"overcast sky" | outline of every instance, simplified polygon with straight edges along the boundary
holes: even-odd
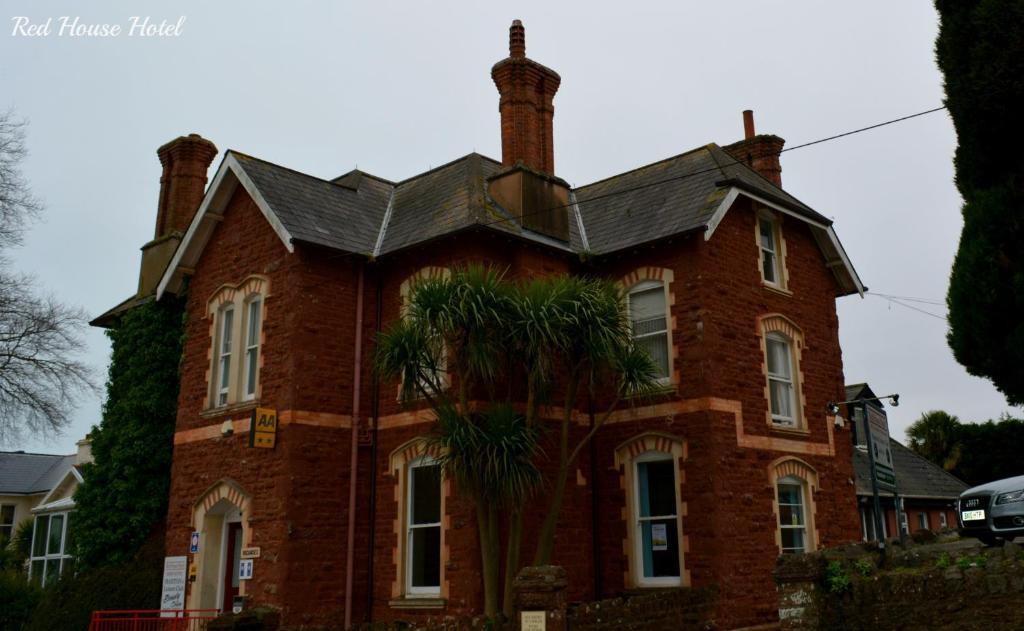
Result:
[[[930,2],[555,2],[185,2],[163,3],[6,0],[0,42],[0,108],[11,107],[30,122],[25,173],[47,210],[14,257],[18,267],[36,274],[40,286],[96,315],[131,295],[136,287],[141,246],[153,236],[160,169],[154,149],[180,134],[199,132],[223,150],[232,148],[322,177],[332,177],[356,167],[397,181],[475,150],[500,159],[498,96],[489,75],[491,65],[506,56],[508,25],[518,17],[526,26],[528,56],[560,72],[563,81],[555,102],[555,157],[557,174],[577,186],[712,142],[726,144],[742,137],[741,110],[753,108],[759,132],[782,135],[790,146],[939,106],[944,93],[932,53],[938,20]],[[784,188],[834,221],[836,229],[865,285],[882,293],[934,301],[909,303],[940,316],[961,225],[960,198],[951,180],[955,135],[947,113],[939,113],[782,155]],[[870,296],[839,299],[840,332],[847,383],[868,381],[878,394],[900,393],[902,404],[889,415],[895,437],[924,411],[943,408],[965,420],[982,420],[1016,412],[988,382],[970,376],[956,363],[945,341],[946,321]],[[86,400],[64,436],[29,439],[3,447],[67,453],[100,417],[100,400]],[[119,37],[101,38],[59,36],[61,16],[122,26]],[[133,15],[155,22],[184,20],[177,38],[129,37]],[[88,360],[105,376],[110,346],[101,330],[90,330]],[[53,18],[49,37],[13,36],[17,15],[35,24]]]

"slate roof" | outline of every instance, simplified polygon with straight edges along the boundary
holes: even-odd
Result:
[[[676,234],[704,228],[731,185],[776,201],[813,220],[829,226],[831,222],[729,155],[715,143],[578,188],[575,192],[591,250],[595,254],[603,254]]]
[[[894,439],[890,438],[890,445],[894,466],[898,493],[903,497],[950,499],[956,498],[968,485],[916,453]],[[856,481],[856,491],[858,495],[871,495],[869,455],[864,451],[854,447],[853,454],[853,462]]]
[[[573,207],[561,210],[569,214],[570,238],[568,245],[524,229],[487,194],[487,179],[503,169],[499,161],[474,153],[397,183],[358,171],[328,181],[233,151],[234,156],[293,239],[345,251],[379,256],[474,226],[482,226],[580,253],[585,248]],[[591,254],[605,254],[683,232],[703,229],[731,186],[735,186],[783,205],[815,222],[830,226],[830,221],[724,152],[718,145],[710,144],[573,190]]]
[[[74,463],[75,455],[66,456],[17,452],[0,452],[0,494],[17,495],[28,495],[48,492],[58,483]]]
[[[529,230],[488,194],[488,180],[503,170],[501,163],[476,152],[397,183],[356,170],[330,180],[312,176],[231,150],[227,152],[216,177],[159,286],[158,294],[182,277],[180,270],[195,264],[217,220],[217,209],[206,219],[206,208],[222,209],[233,189],[219,190],[223,183],[244,185],[290,250],[294,242],[310,243],[343,252],[376,258],[462,230],[484,228],[568,252],[604,255],[685,232],[713,229],[721,214],[716,214],[733,189],[756,196],[814,224],[812,232],[840,284],[840,296],[864,290],[831,228],[832,222],[727,154],[716,144],[709,145],[572,190],[568,207],[553,210],[568,213],[569,236],[567,243]]]

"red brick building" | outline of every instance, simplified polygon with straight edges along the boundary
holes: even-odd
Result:
[[[721,589],[717,619],[723,628],[774,621],[778,606],[771,574],[777,555],[860,539],[848,429],[837,429],[826,405],[845,394],[835,299],[864,291],[828,220],[781,189],[780,137],[754,134],[752,114],[745,114],[745,139],[723,147],[711,144],[573,190],[556,174],[552,140],[553,100],[561,79],[555,72],[527,58],[522,25],[511,28],[510,55],[491,70],[500,98],[502,161],[473,153],[399,182],[355,170],[328,181],[228,150],[204,194],[205,174],[217,149],[199,136],[180,137],[158,150],[163,170],[156,239],[145,247],[139,294],[100,319],[107,322],[139,299],[187,291],[188,308],[168,521],[167,555],[187,554],[192,530],[202,533],[187,601],[189,607],[222,607],[236,591],[253,603],[280,607],[286,626],[341,620],[348,600],[353,621],[479,613],[483,604],[474,514],[423,452],[421,439],[432,427],[428,411],[400,407],[395,384],[375,381],[370,364],[375,333],[398,317],[410,280],[474,261],[507,268],[511,276],[560,273],[596,275],[621,280],[637,332],[662,368],[667,393],[655,402],[617,412],[579,461],[558,528],[553,561],[569,571],[569,600],[589,600],[630,590],[715,584]],[[255,407],[276,409],[280,424],[274,449],[249,448],[250,415]],[[238,553],[258,546],[252,580],[237,581]],[[523,550],[531,550],[542,507],[528,520]],[[581,436],[590,421],[585,405],[575,415]]]

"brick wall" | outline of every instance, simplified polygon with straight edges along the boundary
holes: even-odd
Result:
[[[615,465],[615,448],[640,434],[654,430],[682,438],[687,450],[679,472],[685,567],[693,588],[719,586],[721,598],[714,616],[724,626],[774,621],[778,605],[770,577],[778,551],[769,466],[787,452],[769,445],[781,438],[819,447],[831,443],[834,454],[795,453],[818,473],[817,526],[824,546],[857,539],[860,533],[853,488],[848,433],[827,431],[826,402],[842,398],[843,377],[834,300],[835,285],[808,230],[793,220],[783,222],[791,296],[761,287],[753,209],[741,203],[726,215],[709,242],[697,233],[584,264],[493,233],[463,233],[400,253],[366,266],[363,321],[366,344],[360,398],[362,428],[368,427],[373,411],[372,341],[376,328],[399,317],[401,283],[421,268],[477,261],[508,268],[512,278],[570,271],[620,278],[645,265],[672,270],[672,329],[678,389],[643,405],[643,412],[620,416],[599,432],[592,451],[586,448],[570,479],[557,534],[553,562],[566,568],[569,578],[568,599],[579,602],[618,595],[626,586],[623,470]],[[249,409],[204,416],[211,333],[205,303],[218,288],[258,273],[270,279],[271,293],[266,300],[260,406],[351,419],[357,259],[300,245],[290,255],[240,188],[200,260],[191,281],[178,422],[178,434],[248,417]],[[254,603],[281,607],[284,625],[318,624],[338,617],[343,607],[350,429],[343,423],[283,425],[275,450],[249,450],[245,433],[176,444],[168,525],[168,555],[186,552],[193,505],[218,479],[231,479],[252,498],[252,543],[264,551],[246,588]],[[353,620],[413,619],[477,613],[483,607],[476,528],[470,504],[453,495],[446,504],[449,599],[440,610],[410,610],[391,604],[396,576],[395,483],[387,458],[396,447],[430,430],[397,402],[397,383],[380,383],[378,442],[360,447]],[[757,317],[779,312],[801,327],[807,343],[801,354],[809,433],[806,437],[777,436],[768,428]],[[526,521],[521,560],[529,563],[546,503],[542,492]],[[572,434],[579,438],[586,430],[585,398]],[[738,445],[738,432],[767,444],[766,449]],[[711,399],[740,403],[741,411],[707,404]],[[376,322],[376,291],[381,290],[381,323]],[[371,520],[373,525],[372,586],[369,579]],[[376,486],[368,485],[375,465]],[[550,475],[554,459],[543,464]]]

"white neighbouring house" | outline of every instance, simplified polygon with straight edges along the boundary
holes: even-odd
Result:
[[[82,480],[79,466],[92,461],[89,438],[77,442],[77,454],[59,455],[17,452],[0,452],[0,539],[10,541],[20,524],[30,519],[34,520],[29,567],[30,576],[39,580],[43,584],[58,577],[69,563],[70,557],[67,542],[69,518],[74,508],[73,494]]]

